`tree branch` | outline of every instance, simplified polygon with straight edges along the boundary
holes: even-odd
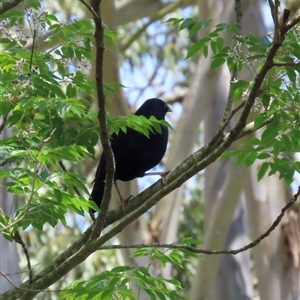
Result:
[[[195,253],[211,255],[214,254],[233,254],[235,255],[250,249],[256,246],[264,239],[270,235],[272,231],[274,231],[279,224],[287,210],[295,203],[300,195],[300,185],[297,192],[291,200],[282,208],[280,213],[267,231],[262,234],[252,242],[248,244],[243,247],[233,250],[207,250],[198,248],[185,244],[176,243],[170,244],[162,244],[158,243],[150,244],[143,244],[121,245],[115,245],[103,246],[99,248],[99,250],[118,249],[138,249],[148,247],[156,248],[179,249],[185,249]]]
[[[3,115],[3,120],[1,124],[0,125],[0,134],[1,134],[5,127],[7,119],[7,115],[5,115],[4,117]]]
[[[245,126],[240,135],[238,138],[240,138],[250,134],[267,125],[271,123],[274,120],[273,115],[266,120],[258,127],[256,127],[254,126],[254,122],[249,123]]]
[[[99,15],[90,4],[89,4],[83,0],[79,0],[83,5],[87,7],[90,12],[91,12],[95,19],[97,19],[102,22],[102,21]]]
[[[105,186],[103,198],[102,203],[101,201],[100,211],[96,219],[94,227],[91,234],[90,239],[93,239],[99,236],[102,229],[104,225],[105,219],[108,209],[110,200],[112,196],[112,191],[114,176],[115,169],[115,165],[114,156],[111,147],[109,137],[106,117],[105,100],[103,77],[103,57],[105,48],[104,43],[104,29],[103,22],[101,16],[100,6],[101,0],[91,0],[91,6],[95,13],[94,21],[95,25],[95,29],[96,55],[95,63],[96,67],[96,72],[95,76],[96,80],[96,86],[98,101],[98,106],[99,110],[98,115],[98,119],[100,127],[100,138],[103,149],[103,154],[106,158],[106,171]]]
[[[283,28],[282,29],[282,34],[284,34],[288,32],[290,30],[300,22],[300,14],[290,22],[286,24],[282,24]],[[289,13],[289,10],[284,9],[285,14],[286,12]]]
[[[27,265],[29,276],[29,283],[32,283],[33,274],[32,271],[30,259],[29,253],[24,241],[23,240],[20,235],[18,231],[15,231],[12,236],[16,243],[20,244],[22,248],[25,255],[27,261]]]
[[[242,5],[241,0],[235,0],[235,24],[237,25],[238,29],[237,36],[241,36],[242,30]],[[223,116],[222,123],[221,121],[220,127],[223,127],[225,130],[224,123],[228,124],[232,109],[233,101],[233,93],[231,87],[230,90],[225,110]],[[231,82],[230,80],[231,86],[236,80],[238,75],[238,71],[236,66],[234,66],[231,77]]]
[[[61,160],[60,159],[58,163],[61,168],[64,172],[68,172],[68,171],[62,161],[63,160]],[[78,196],[82,196],[81,195],[77,187],[74,185],[73,188],[74,190]]]
[[[273,62],[273,66],[283,67],[286,66],[290,66],[294,67],[296,66],[300,66],[300,61],[297,61],[293,62]]]
[[[182,185],[188,179],[193,176],[213,162],[236,140],[241,136],[246,125],[246,122],[256,98],[259,94],[261,85],[267,74],[273,66],[273,60],[285,37],[284,35],[281,35],[281,39],[279,42],[273,41],[273,44],[269,50],[266,60],[264,64],[254,80],[253,87],[249,94],[247,101],[243,104],[244,108],[238,121],[234,128],[225,136],[223,132],[224,129],[228,120],[223,125],[209,143],[197,151],[188,158],[173,171],[167,177],[168,184],[165,187],[160,181],[153,185],[151,190],[152,194],[146,195],[150,198],[142,197],[143,193],[140,194],[142,199],[138,196],[130,201],[127,207],[131,212],[130,203],[137,199],[137,204],[133,209],[134,211],[122,219],[118,225],[111,230],[116,233],[120,232],[121,228],[126,226],[136,218],[145,212],[159,201],[163,197],[170,192]],[[111,221],[110,216],[108,216],[106,225]],[[109,232],[105,235],[110,236],[111,232]],[[143,199],[149,199],[144,203]],[[114,218],[116,215],[112,215]]]
[[[22,2],[24,1],[22,0],[7,0],[0,3],[0,15],[1,15],[13,8]]]
[[[120,208],[108,214],[104,224],[104,216],[107,210],[107,206],[110,198],[113,179],[113,156],[107,158],[108,163],[106,179],[107,181],[100,213],[94,227],[90,227],[74,244],[57,258],[54,263],[33,277],[33,282],[30,286],[31,289],[41,290],[45,289],[87,258],[92,253],[101,248],[103,244],[154,205],[167,194],[179,187],[186,181],[213,162],[237,139],[239,138],[245,127],[249,115],[256,98],[259,94],[261,85],[269,71],[273,66],[274,58],[285,37],[283,32],[279,41],[274,40],[272,45],[268,51],[266,60],[259,72],[255,78],[253,87],[244,106],[240,117],[235,127],[225,135],[219,130],[213,139],[206,145],[191,155],[171,172],[167,178],[167,186],[160,180],[137,196],[126,205],[127,215],[121,219],[124,214]],[[101,139],[106,155],[112,155],[107,133],[105,114],[105,99],[103,94],[102,71],[102,55],[104,50],[103,43],[101,43],[102,22],[96,21],[96,31],[95,36],[97,44],[96,66],[97,65],[96,75],[98,99],[99,111],[99,123],[105,127],[101,127]],[[20,290],[29,287],[29,282],[25,281],[20,287],[7,292],[2,295],[6,299],[31,299],[39,292],[25,292]],[[99,238],[95,239],[98,230],[116,221],[121,220],[116,226]],[[92,2],[92,6],[97,13],[100,0]],[[93,232],[92,238],[88,239],[92,230]],[[102,213],[103,219],[100,218]]]
[[[232,250],[207,250],[199,248],[194,247],[187,244],[176,243],[168,244],[161,243],[143,244],[119,245],[114,245],[102,246],[97,250],[120,249],[136,249],[148,247],[160,248],[175,249],[185,249],[195,253],[202,254],[212,255],[227,254],[231,254],[235,255],[239,253],[243,252],[252,248],[259,244],[262,240],[269,236],[276,228],[280,223],[283,217],[286,212],[297,200],[300,195],[300,185],[298,191],[293,197],[282,209],[280,213],[272,224],[267,231],[262,234],[252,242],[240,248]]]

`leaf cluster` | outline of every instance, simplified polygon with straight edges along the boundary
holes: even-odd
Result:
[[[0,174],[3,188],[14,194],[18,209],[15,214],[9,215],[0,212],[1,230],[9,240],[12,240],[13,233],[19,229],[25,230],[29,225],[41,231],[46,222],[53,227],[59,222],[66,224],[65,216],[68,211],[74,211],[82,215],[91,208],[97,210],[95,204],[88,200],[89,193],[85,176],[80,175],[79,165],[88,158],[94,159],[96,145],[99,139],[99,127],[96,112],[91,101],[87,100],[87,95],[93,98],[95,93],[95,82],[89,79],[82,69],[76,68],[83,60],[92,61],[92,54],[94,25],[91,20],[85,19],[71,22],[67,24],[61,24],[54,15],[45,13],[45,25],[52,34],[48,39],[49,43],[54,39],[62,41],[60,47],[41,52],[25,47],[26,41],[15,34],[14,24],[24,24],[24,30],[28,30],[34,39],[34,32],[30,32],[23,14],[17,11],[10,11],[1,17],[6,21],[5,29],[9,37],[1,40],[3,47],[0,64],[1,74],[0,105],[1,129],[10,132],[9,136],[1,139],[0,146],[0,163],[3,167]],[[114,119],[108,115],[108,126],[110,133],[126,132],[128,127],[148,136],[152,132],[161,130],[161,125],[169,126],[168,122],[131,115]],[[107,41],[115,41],[116,34],[105,27],[105,37]],[[105,85],[107,93],[113,92],[116,85]]]
[[[96,209],[95,204],[88,200],[89,194],[86,179],[79,168],[87,158],[94,158],[96,145],[99,138],[99,125],[93,103],[85,98],[93,99],[96,87],[95,82],[87,77],[85,72],[93,61],[94,33],[94,23],[87,19],[61,24],[54,15],[45,13],[45,21],[39,29],[44,28],[53,33],[45,41],[61,40],[60,46],[39,52],[35,50],[34,43],[29,47],[23,35],[19,35],[20,23],[35,42],[37,38],[37,30],[31,20],[19,12],[10,11],[1,17],[5,22],[6,37],[1,38],[3,49],[0,54],[4,59],[0,61],[1,76],[0,131],[6,131],[8,137],[2,137],[0,144],[0,156],[2,188],[15,195],[18,210],[11,214],[0,211],[0,221],[1,231],[8,240],[12,240],[14,232],[30,227],[42,231],[46,223],[53,227],[59,223],[66,224],[65,214],[70,210],[83,215],[91,208]],[[219,24],[206,36],[195,41],[188,50],[187,58],[195,56],[202,52],[205,57],[212,56],[211,71],[226,63],[230,70],[240,70],[245,65],[258,73],[264,66],[266,70],[256,101],[263,107],[255,117],[253,131],[264,126],[260,136],[245,143],[240,149],[223,154],[222,159],[235,155],[238,162],[250,166],[257,160],[263,160],[258,175],[259,180],[269,171],[269,176],[277,172],[290,185],[295,172],[300,172],[300,163],[293,160],[293,153],[300,152],[299,127],[300,116],[299,77],[299,68],[290,64],[299,60],[300,49],[297,30],[289,32],[280,50],[272,63],[281,62],[289,64],[266,66],[263,61],[267,53],[274,45],[270,37],[259,38],[252,35],[239,37],[237,25]],[[135,299],[134,289],[146,291],[151,299],[183,299],[181,285],[177,280],[153,277],[149,270],[153,264],[159,263],[164,268],[168,263],[181,268],[189,257],[194,256],[191,252],[183,249],[168,252],[146,247],[135,251],[134,257],[146,256],[152,260],[147,267],[119,266],[88,279],[75,281],[61,295],[61,299],[112,299],[124,298]],[[86,244],[76,243],[68,249],[69,259],[78,264],[91,254],[89,246],[95,251],[105,242],[112,232],[117,233],[132,220],[155,204],[162,197],[217,159],[239,136],[231,139],[225,144],[222,136],[196,152],[170,174],[168,185],[156,184],[150,192],[144,191],[149,199],[137,208],[122,219],[112,230],[93,241],[87,240],[88,231],[83,234],[81,242]],[[123,132],[131,128],[149,137],[152,132],[161,130],[161,125],[169,126],[166,122],[131,115],[115,119],[106,114],[109,134]],[[179,30],[188,29],[190,37],[211,25],[211,21],[200,21],[171,18],[168,22],[179,26]],[[245,101],[255,82],[239,80],[231,85],[233,101]],[[63,272],[55,275],[64,276],[70,267],[59,257],[57,267]],[[106,41],[116,42],[116,33],[105,27],[104,34]],[[229,34],[234,36],[232,46],[225,45],[225,37]],[[106,93],[112,92],[117,85],[105,84]],[[194,239],[185,239],[184,243],[197,244]],[[33,0],[36,9],[40,8],[38,2]],[[176,289],[170,290],[169,283]],[[41,272],[45,279],[48,275]]]
[[[152,276],[150,272],[152,265],[159,263],[163,269],[168,263],[181,268],[184,267],[182,263],[190,257],[197,257],[196,254],[184,249],[180,250],[176,249],[169,252],[154,248],[145,248],[134,250],[133,257],[147,257],[151,259],[148,267],[121,266],[113,268],[109,271],[105,271],[100,274],[93,277],[88,281],[82,280],[78,280],[71,284],[66,290],[61,293],[60,299],[68,300],[77,299],[130,299],[134,300],[136,297],[133,291],[144,290],[151,299],[159,299],[163,300],[168,299],[187,299],[177,290],[182,290],[182,286],[178,280]],[[187,244],[192,243],[196,243],[195,239],[187,238],[183,242]]]

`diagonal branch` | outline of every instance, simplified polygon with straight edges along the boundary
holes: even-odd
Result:
[[[101,128],[101,140],[108,162],[110,159],[110,164],[107,168],[106,186],[100,212],[95,225],[87,231],[68,249],[57,258],[54,263],[33,277],[33,282],[30,286],[28,280],[19,287],[7,292],[2,295],[6,299],[31,299],[39,292],[25,292],[20,290],[29,287],[32,289],[41,290],[45,289],[87,258],[92,253],[101,248],[101,246],[117,233],[119,233],[126,226],[140,216],[158,202],[164,196],[180,186],[187,180],[216,160],[234,141],[240,137],[245,127],[247,120],[256,98],[259,94],[262,83],[266,76],[273,66],[274,59],[285,38],[285,32],[281,31],[280,41],[274,40],[272,45],[267,54],[267,57],[265,62],[254,80],[254,85],[244,106],[240,117],[236,125],[231,131],[224,135],[223,131],[218,131],[215,137],[206,145],[197,151],[175,168],[168,176],[167,186],[160,180],[129,202],[127,206],[128,214],[121,219],[122,214],[117,214],[121,209],[112,212],[107,215],[104,225],[103,224],[107,210],[107,206],[110,198],[113,179],[113,158],[109,142],[106,128],[105,109],[105,99],[103,94],[102,71],[102,56],[104,49],[103,43],[101,43],[101,34],[102,22],[95,21],[96,25],[96,31],[95,36],[97,43],[97,51],[96,60],[97,68],[96,73],[99,113],[99,122],[105,126]],[[120,221],[116,226],[100,237],[95,239],[103,226],[109,225],[116,216]],[[98,12],[100,1],[92,1],[92,7]],[[103,219],[99,218],[102,213]],[[93,234],[89,234],[93,229]]]
[[[286,33],[298,24],[299,24],[300,20],[300,13],[298,16],[293,19],[293,20],[286,24],[281,25],[283,26],[282,30],[282,34],[285,34]],[[289,13],[289,10],[285,10],[285,12]]]
[[[83,0],[79,0],[83,5],[87,7],[87,8],[92,14],[94,18],[99,20],[100,22],[101,20],[100,15],[96,12],[92,6],[85,1]]]
[[[227,254],[231,254],[235,255],[250,249],[256,246],[264,239],[270,235],[276,228],[280,223],[283,217],[286,212],[297,200],[300,195],[300,185],[298,191],[288,203],[282,208],[281,212],[274,221],[267,231],[262,234],[252,242],[240,248],[231,250],[208,250],[197,248],[187,244],[176,243],[168,244],[157,243],[149,244],[142,244],[120,245],[115,245],[101,246],[98,250],[117,249],[136,249],[148,247],[160,248],[175,249],[185,249],[195,253],[202,254],[212,255]]]
[[[22,0],[6,0],[2,2],[1,4],[0,2],[0,15],[1,15],[13,8],[22,2],[24,1]]]
[[[33,274],[31,265],[29,253],[24,241],[23,240],[21,237],[19,232],[17,231],[13,233],[12,236],[16,243],[20,244],[22,248],[25,255],[27,261],[27,265],[29,276],[29,282],[32,283]]]
[[[220,128],[213,139],[205,146],[193,154],[172,172],[168,176],[168,186],[162,186],[162,183],[153,185],[161,190],[152,188],[152,193],[149,199],[144,203],[140,200],[141,205],[122,219],[119,224],[115,226],[112,230],[106,233],[105,235],[110,238],[113,233],[116,234],[123,228],[129,224],[135,219],[152,207],[161,198],[179,186],[188,179],[206,167],[217,159],[235,140],[239,138],[245,126],[255,100],[259,93],[263,81],[272,67],[275,56],[283,41],[285,36],[281,34],[281,41],[274,41],[267,55],[266,61],[255,78],[253,87],[246,102],[245,103],[244,108],[238,121],[234,128],[224,137],[223,132],[223,128]],[[160,198],[156,196],[158,192],[160,194]],[[102,237],[97,240],[102,242]]]

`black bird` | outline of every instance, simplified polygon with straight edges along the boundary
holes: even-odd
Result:
[[[128,127],[126,133],[120,131],[119,134],[112,134],[111,139],[111,145],[115,160],[115,173],[114,180],[129,181],[136,178],[145,176],[145,172],[154,167],[162,160],[166,150],[168,139],[168,127],[161,125],[161,134],[154,130],[149,134],[149,138],[142,134]],[[152,116],[159,120],[164,120],[167,112],[172,111],[161,99],[153,98],[145,101],[140,108],[136,111],[135,115],[149,118]],[[91,198],[99,207],[101,203],[104,191],[106,171],[106,159],[104,153],[100,160],[96,173],[94,186],[91,194]],[[115,186],[121,200],[124,209],[124,201],[115,182]]]

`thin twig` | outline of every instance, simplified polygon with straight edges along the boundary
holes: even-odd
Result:
[[[3,167],[4,166],[9,162],[8,159],[3,160],[0,164],[0,167]]]
[[[168,175],[168,184],[164,185],[159,181],[129,202],[127,209],[129,213],[125,217],[121,219],[124,213],[118,215],[119,223],[111,230],[104,234],[96,240],[86,240],[90,231],[85,233],[85,238],[84,242],[80,237],[71,247],[61,254],[55,262],[35,276],[32,288],[44,289],[69,272],[73,267],[86,259],[90,254],[98,249],[113,236],[124,229],[124,227],[141,215],[155,204],[164,196],[172,191],[198,172],[217,159],[239,136],[245,126],[249,114],[260,89],[262,83],[272,66],[274,58],[284,39],[284,33],[282,39],[278,44],[274,42],[268,52],[266,61],[255,78],[253,88],[245,104],[244,109],[238,122],[234,129],[230,131],[227,137],[219,136],[219,141],[214,140],[214,143],[210,143],[197,151],[173,171]],[[31,294],[23,293],[17,288],[3,294],[3,296],[26,299],[34,297],[34,293]],[[106,225],[118,214],[114,211],[107,216]],[[28,285],[28,281],[21,284],[20,288],[26,288]],[[99,1],[92,1],[93,3],[99,5]],[[104,198],[104,202],[110,200]]]
[[[240,138],[250,134],[253,133],[259,129],[264,127],[265,126],[269,124],[274,120],[273,116],[271,116],[260,125],[261,126],[255,127],[255,122],[248,123],[241,132],[241,133],[237,139],[241,139]]]
[[[80,2],[85,6],[87,7],[90,12],[91,12],[94,17],[95,18],[99,20],[101,20],[100,16],[99,16],[92,6],[83,0],[79,0],[79,2]]]
[[[0,270],[0,275],[4,277],[15,289],[19,289],[18,288],[9,277],[8,275],[4,273]]]
[[[274,36],[276,36],[276,30],[277,32],[277,36],[279,31],[278,16],[276,16],[275,11],[275,5],[273,1],[274,0],[268,0],[269,5],[271,14],[272,16],[274,27]],[[276,25],[277,23],[277,27]]]
[[[7,274],[3,273],[0,269],[0,275],[4,277],[14,288],[19,290],[26,291],[41,293],[60,293],[65,290],[64,289],[52,290],[46,289],[48,290],[37,290],[33,289],[23,288],[16,286],[13,282],[9,277],[9,275],[14,275],[17,273],[13,274]],[[68,290],[67,288],[66,290]],[[1,297],[0,299],[2,299]]]
[[[27,261],[27,265],[29,276],[29,283],[31,284],[33,281],[33,274],[31,266],[30,258],[28,250],[25,243],[21,237],[18,231],[15,231],[12,236],[16,243],[20,244],[21,245]]]
[[[227,101],[226,106],[220,126],[221,128],[222,126],[225,130],[224,124],[225,122],[228,126],[229,121],[229,117],[230,117],[233,104],[233,92],[231,87],[230,90]],[[242,14],[242,5],[241,0],[235,0],[235,22],[238,28],[237,36],[241,36],[242,32],[242,19],[243,15]],[[236,80],[238,75],[238,71],[236,66],[234,66],[232,71],[231,80],[231,82],[230,80],[231,86]]]
[[[293,62],[273,62],[273,66],[283,67],[286,66],[293,66],[291,67],[296,66],[300,66],[300,61],[297,61]]]
[[[281,4],[280,0],[275,0],[275,4],[273,8],[274,10],[274,37],[275,41],[279,41],[280,37],[280,24],[279,20],[280,8]]]
[[[36,32],[37,32],[35,28],[33,31],[32,43],[31,47],[31,51],[29,65],[29,71],[33,71],[32,70],[33,57],[35,44],[36,36]]]
[[[286,24],[282,24],[283,28],[282,30],[282,34],[284,34],[288,31],[290,30],[300,22],[300,14],[290,22]],[[284,10],[288,13],[290,11],[288,10]]]
[[[4,129],[6,124],[7,118],[8,115],[4,115],[6,116],[3,116],[3,120],[1,124],[0,125],[0,135]]]
[[[61,160],[59,160],[59,163],[58,161],[60,167],[61,167],[64,172],[68,172],[66,168]],[[79,191],[76,186],[73,186],[74,191],[75,191],[78,196],[82,196],[81,195]]]
[[[231,254],[235,255],[250,249],[256,246],[264,239],[270,235],[276,228],[280,223],[283,217],[286,212],[297,200],[300,195],[300,185],[298,191],[288,203],[282,208],[280,213],[272,224],[267,231],[262,234],[252,242],[240,248],[231,250],[207,250],[199,248],[194,247],[187,244],[176,243],[170,244],[163,243],[141,244],[119,245],[115,245],[101,246],[98,250],[119,249],[132,249],[132,248],[136,249],[148,247],[160,248],[177,249],[185,249],[195,253],[211,255],[227,254]]]
[[[271,14],[272,16],[273,22],[275,25],[276,19],[274,14],[274,10],[275,4],[274,6],[273,0],[268,0],[269,5]]]
[[[106,158],[106,170],[105,185],[103,197],[100,207],[100,211],[94,223],[94,227],[91,234],[90,239],[94,239],[99,236],[104,226],[105,219],[108,209],[110,200],[112,196],[113,180],[114,182],[115,165],[114,156],[109,139],[108,128],[107,124],[105,103],[106,101],[104,92],[103,73],[103,59],[105,47],[104,46],[104,29],[103,22],[101,17],[101,13],[100,6],[101,0],[91,0],[91,6],[94,10],[98,17],[94,17],[95,29],[96,57],[95,61],[96,71],[95,77],[96,79],[96,86],[98,102],[98,120],[100,127],[100,138],[103,149],[103,154]]]
[[[238,111],[244,107],[246,102],[244,99],[236,108],[232,109],[232,110],[228,118],[228,121],[230,121]]]

